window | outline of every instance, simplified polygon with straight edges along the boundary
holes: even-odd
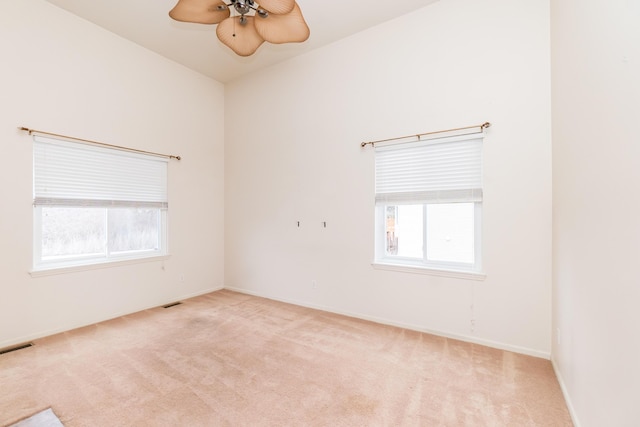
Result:
[[[35,136],[34,147],[34,271],[160,256],[167,254],[167,162],[164,158],[91,145]]]
[[[376,263],[465,272],[479,272],[481,267],[482,158],[482,133],[467,135],[453,136],[422,141],[383,146],[376,146]]]

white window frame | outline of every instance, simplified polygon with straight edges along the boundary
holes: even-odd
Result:
[[[482,236],[481,230],[482,226],[482,202],[474,202],[474,263],[464,263],[429,260],[426,248],[424,249],[422,258],[413,258],[386,254],[386,208],[393,205],[380,204],[376,205],[375,210],[376,219],[375,220],[376,227],[375,238],[375,259],[374,264],[378,266],[401,266],[443,271],[471,273],[480,273],[482,264],[482,244],[481,240]],[[429,203],[423,203],[423,243],[426,247],[427,237],[427,224],[428,218],[426,212],[426,208]]]
[[[137,153],[111,148],[100,147],[90,144],[38,136],[34,136],[34,203],[33,226],[33,260],[32,275],[105,266],[113,264],[146,261],[166,257],[168,253],[168,223],[167,178],[168,160],[161,157]],[[42,219],[43,211],[45,207],[66,208],[84,208],[101,209],[104,213],[106,235],[108,236],[108,213],[109,209],[130,208],[146,208],[157,210],[159,216],[158,247],[153,249],[134,250],[125,252],[112,253],[106,240],[103,253],[84,255],[77,254],[48,260],[42,258]],[[81,171],[69,173],[71,180],[77,180],[79,185],[72,184],[60,186],[54,182],[49,189],[41,183],[46,182],[48,172],[39,172],[41,165],[48,161],[36,158],[44,146],[52,146],[63,153],[67,149],[80,153],[85,152],[89,157],[89,162],[96,159],[105,163],[108,170],[118,169],[122,173],[116,176],[123,182],[104,185],[108,190],[92,190],[90,184],[93,178],[100,188],[109,178],[100,175],[99,168],[94,177],[83,176]],[[153,163],[155,171],[142,178],[152,181],[151,189],[129,184],[138,180],[128,173],[140,174],[136,167]],[[113,162],[118,160],[131,166],[116,168],[110,167],[108,162]],[[64,160],[51,167],[54,171]],[[79,159],[71,159],[69,165]],[[57,180],[53,175],[52,180]]]
[[[403,187],[395,194],[393,188],[390,193],[384,194],[380,198],[379,187],[380,179],[376,170],[375,238],[374,259],[373,266],[382,269],[456,277],[482,280],[486,277],[482,270],[482,172],[482,153],[480,152],[479,164],[480,170],[479,183],[477,176],[469,179],[469,187],[451,188],[446,183],[443,188],[439,188],[437,183],[423,183],[424,187],[420,188],[410,185],[411,191],[403,192]],[[439,203],[473,203],[474,209],[474,263],[449,262],[429,260],[427,250],[427,220],[427,205]],[[386,207],[398,205],[423,205],[423,258],[411,258],[387,254],[386,221]],[[468,140],[479,140],[482,147],[483,131],[478,133],[458,135],[408,142],[414,146],[425,146],[431,144],[444,144]],[[403,143],[395,144],[382,148],[387,151],[402,148]],[[382,187],[386,186],[383,181]],[[395,184],[391,183],[392,189]],[[435,192],[439,194],[434,197]]]

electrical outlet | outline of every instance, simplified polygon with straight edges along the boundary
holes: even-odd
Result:
[[[317,282],[316,280],[312,280],[311,283],[311,285],[312,289],[316,289],[317,287]]]
[[[179,282],[184,282],[184,274],[180,274],[179,280],[181,281]]]

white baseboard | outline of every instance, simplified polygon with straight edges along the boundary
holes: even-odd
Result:
[[[181,297],[176,299],[176,301],[178,300],[182,300],[196,297],[224,289],[224,286],[219,286],[217,287],[208,289],[185,295]],[[166,302],[169,303],[171,302]],[[149,307],[152,308],[154,307]]]
[[[578,419],[578,417],[573,405],[565,383],[561,373],[554,358],[552,356],[551,361],[555,374],[560,386],[562,392],[570,415],[573,423],[575,427],[580,427],[581,425]]]
[[[458,340],[486,346],[503,350],[550,360],[550,353],[533,349],[482,339],[476,337],[451,333],[443,331],[433,330],[410,324],[363,314],[338,310],[329,307],[307,303],[289,299],[275,297],[257,292],[225,285],[224,289],[246,294],[265,298],[273,300],[305,307],[324,311],[378,323],[430,334]]]
[[[224,289],[223,285],[218,287],[211,288],[173,298],[168,301],[141,308],[131,312],[117,312],[109,315],[104,318],[89,322],[90,323],[80,323],[68,327],[56,328],[35,333],[2,342],[0,342],[0,349],[10,347],[53,335],[69,331],[127,315],[154,308],[180,300],[184,300]]]

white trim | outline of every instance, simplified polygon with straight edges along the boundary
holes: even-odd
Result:
[[[323,311],[378,323],[393,326],[415,331],[476,344],[512,352],[550,360],[550,353],[534,349],[488,340],[480,339],[475,337],[424,328],[413,324],[398,322],[383,318],[345,311],[337,310],[324,306],[316,305],[289,299],[281,298],[270,296],[257,292],[230,286],[225,286],[224,289],[241,293],[269,299],[299,306]]]
[[[113,261],[113,260],[94,262],[84,265],[78,265],[63,267],[52,267],[33,270],[29,272],[32,278],[77,272],[84,271],[122,266],[148,262],[169,260],[170,254],[165,255],[146,257],[124,259]]]
[[[387,263],[380,261],[375,261],[370,264],[376,269],[401,272],[406,273],[420,274],[436,276],[482,281],[486,279],[486,273],[458,271],[438,269],[420,266],[413,266],[405,264],[399,264]]]
[[[552,356],[551,358],[551,363],[562,392],[566,403],[569,414],[575,427],[580,427],[581,425],[571,399],[565,383],[555,360]]]
[[[56,328],[27,335],[16,339],[0,342],[0,348],[4,348],[54,335],[103,322],[120,317],[144,311],[162,307],[163,305],[172,303],[176,301],[182,301],[224,289],[223,285],[218,287],[212,288],[176,297],[173,297],[163,302],[132,311],[128,312],[117,312],[114,314],[108,315],[100,320],[92,321],[88,323],[82,323],[68,327]]]

